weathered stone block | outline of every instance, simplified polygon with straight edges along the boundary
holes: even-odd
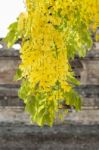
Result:
[[[0,84],[20,84],[18,82],[14,81],[14,76],[16,72],[17,67],[18,69],[18,63],[19,65],[20,61],[16,59],[8,57],[6,58],[2,57],[4,58],[0,58]]]
[[[40,128],[36,126],[30,126],[22,124],[7,124],[4,123],[0,124],[0,149],[3,150],[89,150],[98,150],[99,148],[99,126],[97,125],[71,125],[73,124],[62,125],[52,126],[54,127],[50,128],[46,126],[42,128]]]

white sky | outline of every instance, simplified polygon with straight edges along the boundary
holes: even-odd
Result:
[[[24,1],[25,0],[0,0],[0,37],[4,37],[5,36],[7,32],[7,28],[9,25],[10,24],[15,21],[18,16],[20,13],[21,12],[25,10]]]

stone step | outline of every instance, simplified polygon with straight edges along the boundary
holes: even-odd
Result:
[[[18,98],[18,91],[19,85],[14,85],[16,84],[10,85],[6,85],[2,84],[4,85],[0,85],[0,106],[4,106],[2,107],[7,106],[23,106],[23,101]]]
[[[99,109],[95,108],[97,109],[90,108],[90,109],[87,108],[86,110],[83,106],[81,110],[82,111],[77,112],[73,110],[68,113],[64,115],[64,121],[62,121],[58,118],[56,116],[55,124],[66,123],[74,123],[75,125],[75,123],[79,124],[77,123],[86,124],[99,124]],[[25,112],[24,107],[9,107],[11,106],[7,107],[8,106],[4,107],[1,106],[0,109],[0,122],[3,122],[8,123],[6,122],[14,123],[18,123],[16,122],[20,123],[31,124],[31,121],[29,117],[28,113]]]
[[[8,106],[4,107],[0,106],[0,122],[6,122],[15,123],[19,122],[20,124],[20,122],[25,123],[30,123],[30,120],[28,114],[24,111],[24,107],[20,107],[16,106],[17,107],[12,106],[14,107],[9,106],[7,107]]]
[[[99,150],[99,125],[90,125],[72,124],[56,125],[51,128],[50,128],[46,126],[42,128],[36,126],[21,124],[15,123],[17,124],[5,123],[0,123],[0,149],[3,150]]]

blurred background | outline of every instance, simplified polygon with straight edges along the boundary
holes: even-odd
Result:
[[[25,10],[24,0],[0,0],[0,37],[4,37],[5,36],[7,32],[7,28],[11,22],[14,22],[20,13],[21,12]]]

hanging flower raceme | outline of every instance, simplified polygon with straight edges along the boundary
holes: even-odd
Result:
[[[17,21],[11,25],[10,24],[9,30],[10,30],[5,40],[7,41],[9,46],[10,46],[15,42],[17,38],[21,38],[22,42],[20,52],[21,63],[17,72],[17,78],[22,80],[21,87],[19,91],[19,95],[24,101],[26,105],[26,109],[30,114],[32,120],[40,125],[49,124],[47,125],[52,125],[55,118],[57,112],[62,113],[58,110],[64,106],[62,105],[69,105],[77,110],[81,109],[80,108],[80,99],[77,93],[75,91],[73,86],[78,85],[78,81],[74,78],[74,74],[69,64],[69,60],[74,58],[76,54],[80,56],[85,56],[86,52],[90,48],[92,44],[90,28],[92,30],[96,28],[99,24],[99,1],[97,0],[51,0],[26,0],[26,12],[20,14]],[[65,108],[63,112],[68,112]],[[11,41],[11,38],[15,40]]]

